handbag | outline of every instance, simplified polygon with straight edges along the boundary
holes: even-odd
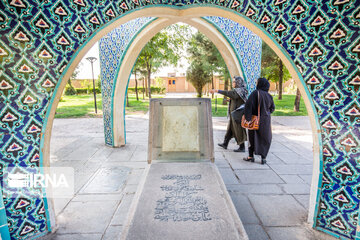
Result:
[[[240,105],[238,108],[237,108],[231,112],[231,116],[234,120],[236,123],[241,124],[243,113],[244,115],[245,108],[245,104]]]
[[[245,115],[242,116],[241,125],[244,129],[245,128],[249,130],[257,130],[259,129],[260,115],[260,97],[258,92],[258,115],[252,115],[251,120],[249,121],[246,120]]]

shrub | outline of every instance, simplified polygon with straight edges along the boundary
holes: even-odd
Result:
[[[91,94],[93,93],[93,89],[91,88],[76,88],[75,91],[76,89],[76,94]],[[95,92],[98,94],[101,93],[101,89],[97,88],[95,88]]]
[[[65,95],[76,95],[77,93],[76,89],[71,85],[67,85],[65,89]]]
[[[167,88],[159,87],[153,87],[153,85],[151,88],[151,92],[157,94],[164,94],[166,89]],[[131,89],[130,86],[128,89],[128,93],[135,93],[135,87],[131,87]],[[141,93],[145,90],[144,89],[143,87],[139,87],[137,88],[139,93]]]

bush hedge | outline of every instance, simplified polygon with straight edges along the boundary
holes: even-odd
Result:
[[[93,93],[93,89],[91,88],[71,88],[68,86],[66,86],[65,93],[65,95],[73,95],[77,94],[78,95],[85,94],[89,94]],[[166,88],[158,87],[151,87],[151,92],[155,94],[164,94],[166,90]],[[133,87],[129,87],[128,90],[129,93],[135,93],[135,88]],[[97,94],[99,94],[101,93],[101,89],[97,87],[96,86],[95,90]],[[145,90],[141,87],[138,87],[138,92],[141,93]]]
[[[151,92],[157,94],[161,94],[165,93],[166,88],[158,87],[153,87],[152,85],[151,90]],[[135,93],[135,87],[129,87],[128,89],[128,93]],[[141,93],[145,90],[144,89],[143,87],[138,87],[138,92]]]
[[[90,89],[86,88],[71,88],[67,86],[65,90],[65,95],[73,95],[77,94],[78,95],[85,94],[89,94],[93,93],[93,89],[91,87]],[[99,88],[95,88],[95,92],[98,94],[100,94],[101,93],[101,89]]]

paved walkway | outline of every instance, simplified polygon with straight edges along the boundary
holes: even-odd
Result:
[[[126,116],[127,144],[122,148],[109,148],[104,145],[102,119],[98,118],[86,119],[55,119],[51,144],[51,166],[69,166],[75,168],[75,181],[76,195],[71,199],[55,199],[55,205],[58,229],[50,239],[88,239],[118,239],[120,235],[130,205],[146,165],[147,153],[148,121],[147,116],[134,116]],[[259,159],[252,163],[241,160],[246,154],[232,152],[236,147],[234,141],[231,142],[228,151],[215,146],[215,161],[220,171],[240,217],[251,240],[282,240],[333,239],[328,236],[311,229],[306,223],[312,168],[312,135],[308,117],[273,117],[273,141],[268,158],[268,165],[261,165]],[[213,118],[215,145],[223,140],[227,122],[227,118]]]

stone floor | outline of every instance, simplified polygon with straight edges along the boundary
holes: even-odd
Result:
[[[47,238],[54,239],[88,239],[118,239],[120,235],[130,205],[147,163],[148,119],[146,115],[126,116],[127,142],[126,147],[118,148],[105,147],[104,143],[102,119],[98,118],[64,119],[55,119],[51,142],[51,167],[73,167],[75,171],[75,185],[76,195],[70,199],[54,199],[58,228],[55,234]],[[273,140],[268,159],[268,165],[261,165],[258,158],[254,164],[241,160],[247,153],[234,153],[235,142],[231,142],[228,151],[215,146],[215,162],[218,167],[250,239],[258,240],[329,239],[334,239],[311,229],[306,222],[308,208],[310,185],[312,174],[312,134],[308,117],[273,117]],[[226,128],[227,118],[213,118],[215,145],[222,141]]]

